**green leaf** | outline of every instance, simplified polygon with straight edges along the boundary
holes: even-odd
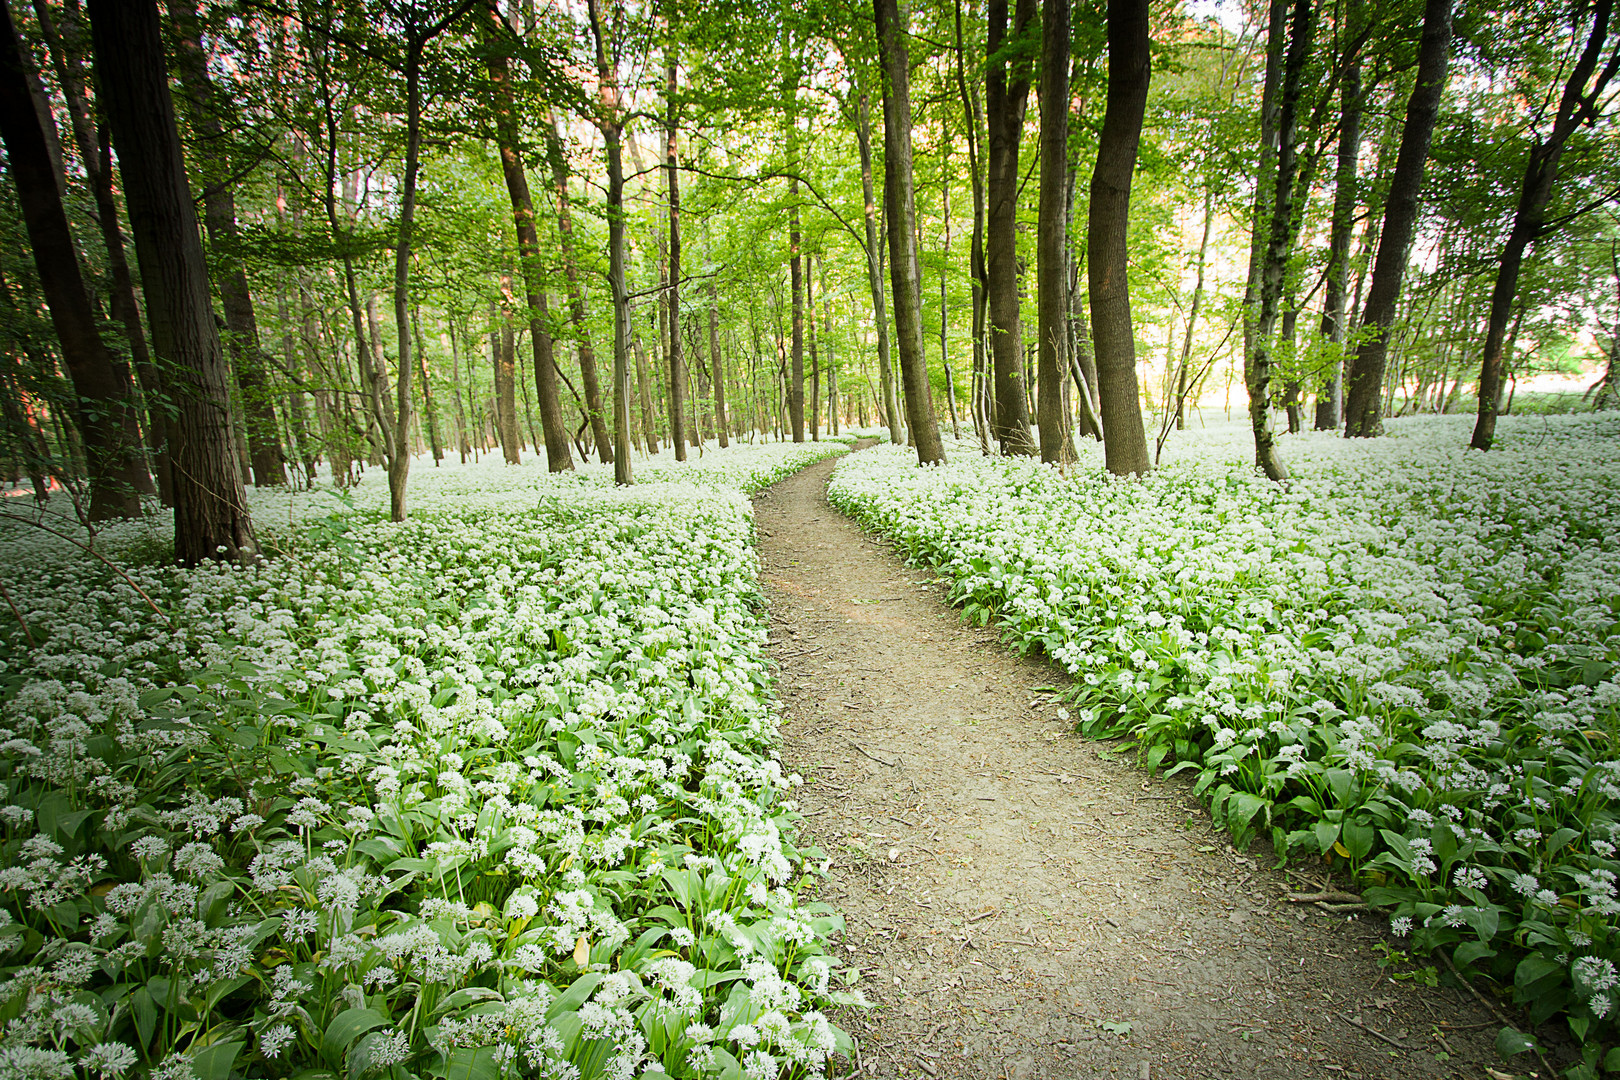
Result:
[[[1457,947],[1453,955],[1454,963],[1461,969],[1479,960],[1495,956],[1497,952],[1490,948],[1485,941],[1478,942],[1466,942]]]
[[[196,1080],[228,1080],[234,1062],[245,1043],[240,1041],[224,1043],[215,1043],[195,1053],[191,1058],[191,1071]]]
[[[1319,820],[1311,827],[1318,846],[1318,851],[1324,853],[1330,850],[1339,837],[1340,827],[1337,823]]]
[[[352,1042],[362,1034],[391,1023],[389,1018],[376,1010],[365,1008],[351,1008],[340,1013],[329,1023],[322,1038],[321,1047],[322,1056],[333,1066],[340,1065],[344,1053]]]
[[[1523,989],[1528,988],[1551,976],[1561,976],[1564,970],[1563,965],[1539,954],[1531,954],[1519,962],[1515,971],[1514,982],[1515,987]]]
[[[149,1047],[156,1027],[157,1017],[156,1004],[149,990],[144,986],[135,990],[130,999],[138,1036],[143,1047]]]
[[[1342,841],[1352,858],[1358,861],[1365,858],[1371,851],[1375,837],[1375,831],[1371,826],[1358,822],[1347,822],[1342,829]]]
[[[1495,1041],[1497,1051],[1504,1059],[1535,1050],[1537,1045],[1534,1039],[1509,1026],[1503,1028],[1499,1031]]]
[[[500,1080],[501,1071],[490,1047],[463,1047],[454,1049],[446,1059],[443,1074],[446,1080]]]

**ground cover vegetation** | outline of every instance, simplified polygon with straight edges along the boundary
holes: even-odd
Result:
[[[1134,740],[1146,766],[1188,774],[1239,845],[1267,835],[1279,859],[1310,857],[1341,869],[1422,953],[1443,948],[1459,968],[1508,986],[1536,1026],[1558,1015],[1593,1049],[1612,1043],[1620,946],[1616,801],[1620,796],[1620,562],[1616,558],[1620,429],[1612,416],[1507,422],[1491,455],[1464,452],[1456,418],[1403,421],[1386,439],[1363,442],[1310,434],[1287,442],[1297,479],[1287,488],[1252,474],[1246,432],[1228,423],[1191,437],[1146,481],[1118,482],[1086,460],[1072,477],[1025,460],[965,455],[950,465],[915,471],[899,451],[866,452],[840,464],[828,489],[835,505],[896,542],[915,562],[938,568],[969,621],[1000,624],[1015,647],[1048,655],[1074,678],[1064,693],[1081,732]]]
[[[712,467],[666,463],[663,481],[615,489],[609,473],[548,478],[536,469],[459,468],[419,488],[417,513],[404,529],[387,523],[387,486],[372,481],[340,505],[328,494],[289,497],[329,508],[288,531],[269,524],[283,508],[256,504],[278,557],[250,570],[172,567],[140,524],[100,538],[122,573],[45,534],[6,538],[39,572],[10,595],[22,623],[4,636],[4,841],[0,1069],[14,1077],[299,1075],[573,1076],[817,1074],[849,1042],[818,1009],[854,999],[823,946],[837,915],[799,896],[810,868],[793,842],[791,785],[777,762],[746,491],[844,447],[784,444],[711,453]]]

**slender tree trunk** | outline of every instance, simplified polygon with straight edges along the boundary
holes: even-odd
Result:
[[[1380,400],[1392,325],[1417,218],[1423,172],[1446,81],[1452,33],[1452,0],[1426,0],[1415,87],[1408,101],[1402,137],[1391,182],[1366,305],[1360,324],[1367,332],[1358,348],[1350,371],[1345,437],[1372,437],[1381,433]]]
[[[1018,279],[1017,230],[1020,143],[1032,73],[1031,38],[1038,33],[1036,0],[1017,0],[1009,41],[1007,0],[990,0],[988,7],[988,65],[985,103],[988,127],[987,286],[996,406],[993,429],[1004,455],[1034,455],[1038,450],[1029,430],[1025,383],[1022,372],[1023,350]],[[1014,48],[1014,59],[1008,61],[1003,50]]]
[[[1330,373],[1318,390],[1314,427],[1318,430],[1336,430],[1343,419],[1343,348],[1347,333],[1347,289],[1355,207],[1358,203],[1357,168],[1360,151],[1362,98],[1360,56],[1348,58],[1340,86],[1341,109],[1334,196],[1325,279],[1321,335],[1329,345]],[[1348,25],[1352,30],[1359,25],[1360,4],[1357,0],[1348,6]]]
[[[1093,333],[1107,470],[1116,475],[1145,475],[1151,467],[1141,413],[1127,267],[1130,192],[1151,73],[1147,0],[1109,0],[1107,17],[1108,59],[1107,104],[1090,191],[1088,249],[1087,256]]]
[[[975,85],[970,87],[967,77],[961,0],[954,0],[956,80],[963,110],[973,197],[973,226],[970,253],[972,359],[970,410],[982,451],[988,455],[990,434],[985,347],[986,299],[987,270],[984,251],[986,206],[983,174],[979,159],[979,132],[983,122]]]
[[[419,310],[413,309],[411,318],[416,344],[416,353],[418,365],[418,374],[422,381],[424,408],[430,448],[436,467],[444,456],[437,422],[436,413],[423,336],[421,331]]]
[[[155,353],[175,377],[169,388],[175,408],[171,439],[174,465],[176,558],[187,566],[205,559],[248,560],[256,555],[254,536],[230,438],[227,369],[210,302],[207,271],[169,90],[159,14],[154,0],[90,0],[89,8],[101,89],[119,159]]]
[[[1256,220],[1256,228],[1265,227],[1268,233],[1260,275],[1259,306],[1245,371],[1249,400],[1249,412],[1256,450],[1256,463],[1270,480],[1282,482],[1291,476],[1279,453],[1271,423],[1271,385],[1276,328],[1287,265],[1292,253],[1295,184],[1298,172],[1297,117],[1303,74],[1314,32],[1311,0],[1295,0],[1286,59],[1283,69],[1277,127],[1276,175],[1262,175],[1259,182],[1270,186],[1269,220]]]
[[[680,195],[678,165],[678,119],[675,97],[677,90],[677,67],[674,43],[667,45],[666,66],[666,164],[669,217],[668,287],[665,299],[668,316],[666,349],[669,369],[669,410],[671,429],[670,437],[676,460],[684,462],[687,457],[685,390],[686,378],[680,331],[680,288],[681,260]]]
[[[1046,0],[1043,6],[1040,99],[1041,167],[1037,245],[1038,315],[1038,388],[1037,411],[1042,462],[1061,464],[1070,451],[1069,417],[1063,394],[1069,368],[1068,196],[1070,11],[1069,0]]]
[[[587,413],[600,460],[604,463],[614,462],[614,443],[609,431],[602,403],[598,368],[589,332],[584,290],[576,260],[574,230],[568,192],[568,172],[554,118],[547,126],[547,154],[557,195],[559,245],[565,279],[568,284],[568,310],[574,332]]]
[[[811,441],[819,441],[821,372],[819,361],[816,328],[814,291],[811,285],[811,258],[805,257],[804,300],[805,322],[808,330],[807,340],[810,369],[811,392],[807,420]]]
[[[461,464],[465,464],[472,451],[469,435],[469,426],[461,386],[460,350],[456,332],[456,324],[453,318],[449,322],[449,331],[451,339],[452,367],[452,385],[456,414],[456,425],[459,459]]]
[[[36,112],[21,44],[6,5],[0,14],[0,129],[38,275],[74,393],[74,414],[83,441],[90,489],[89,519],[138,518],[144,466],[131,423],[135,407],[128,378],[96,331],[96,320],[61,197],[64,180],[43,125],[50,121]]]
[[[219,97],[208,73],[208,58],[201,45],[201,27],[194,0],[173,0],[168,10],[178,29],[177,69],[191,107],[204,186],[202,196],[215,282],[220,295],[228,334],[226,342],[241,393],[242,417],[251,461],[254,486],[286,486],[285,455],[279,441],[271,387],[260,342],[253,301],[243,265],[236,253],[239,241],[230,162],[224,156],[224,134]]]
[[[893,379],[887,306],[882,279],[882,241],[877,220],[878,215],[873,178],[869,100],[867,92],[862,90],[859,96],[856,128],[862,166],[862,174],[868,282],[872,295],[884,420],[889,429],[891,444],[900,445],[904,440]]]
[[[607,215],[609,231],[609,281],[614,311],[614,451],[616,484],[627,485],[633,481],[630,457],[631,444],[629,346],[629,300],[625,274],[625,240],[623,196],[622,139],[624,119],[614,66],[609,57],[607,33],[603,25],[598,0],[586,0],[592,29],[598,78],[599,129],[603,135],[608,171]]]
[[[790,179],[789,236],[791,291],[791,373],[788,390],[788,403],[793,442],[800,443],[805,441],[804,361],[805,346],[804,327],[804,279],[800,217],[797,203],[798,185],[796,178]]]
[[[712,370],[712,380],[718,445],[723,449],[729,445],[727,412],[725,390],[725,375],[719,335],[719,309],[717,288],[711,281],[708,287],[708,336]]]
[[[498,327],[492,327],[491,340],[493,361],[494,423],[497,439],[502,449],[505,462],[512,465],[521,464],[521,439],[516,413],[516,337],[510,311],[499,311]],[[505,279],[502,285],[509,289],[511,279]]]
[[[1620,49],[1616,49],[1594,81],[1593,74],[1608,37],[1614,0],[1596,0],[1592,8],[1592,24],[1586,43],[1564,86],[1553,126],[1545,141],[1538,138],[1531,148],[1522,179],[1513,223],[1499,261],[1489,308],[1489,319],[1482,357],[1477,420],[1469,446],[1484,451],[1492,447],[1503,372],[1504,340],[1516,297],[1518,280],[1527,251],[1547,230],[1545,215],[1557,176],[1560,159],[1568,139],[1579,126],[1594,119],[1608,84],[1620,68]]]
[[[944,463],[945,459],[922,349],[920,270],[917,250],[906,15],[895,0],[875,0],[875,13],[883,75],[883,102],[885,146],[885,196],[891,264],[890,272],[902,377],[905,387],[908,421],[922,464]]]

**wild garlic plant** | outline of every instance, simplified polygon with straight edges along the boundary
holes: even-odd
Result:
[[[414,489],[413,519],[390,525],[374,510],[382,484],[368,481],[341,506],[324,496],[270,496],[258,507],[277,556],[253,568],[172,569],[151,558],[162,536],[139,524],[100,537],[130,579],[34,534],[8,535],[9,562],[31,573],[7,584],[36,647],[15,623],[0,631],[0,1076],[219,1080],[321,1073],[393,1078],[818,1076],[850,1043],[823,1010],[861,999],[826,947],[840,917],[803,896],[813,857],[794,843],[793,777],[779,766],[748,503],[735,484],[760,485],[847,446],[776,446],[708,453],[706,465],[658,467],[693,481],[612,489],[610,473],[549,477],[538,469],[445,468]]]
[[[901,448],[878,447],[840,463],[829,489],[834,503],[948,578],[967,619],[1000,624],[1017,648],[1044,651],[1074,678],[1067,695],[1085,733],[1136,736],[1148,766],[1196,773],[1196,786],[1238,841],[1268,832],[1280,856],[1298,852],[1346,866],[1367,885],[1364,897],[1392,912],[1392,929],[1510,987],[1536,1023],[1561,1013],[1594,1054],[1615,1039],[1620,959],[1620,824],[1620,417],[1600,415],[1503,420],[1504,439],[1489,455],[1465,451],[1466,431],[1455,417],[1391,422],[1389,438],[1353,441],[1318,433],[1284,439],[1295,481],[1279,486],[1254,475],[1248,437],[1237,424],[1187,434],[1159,471],[1140,481],[1108,478],[1093,443],[1067,475],[1025,460],[983,457],[964,444],[945,467],[917,469]]]

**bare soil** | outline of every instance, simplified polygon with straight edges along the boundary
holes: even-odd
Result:
[[[1460,989],[1425,986],[1414,963],[1390,963],[1379,948],[1397,947],[1376,915],[1330,913],[1286,896],[1326,884],[1313,865],[1276,872],[1268,854],[1236,851],[1182,782],[1154,778],[1117,745],[1080,739],[1038,688],[1061,679],[1055,668],[1009,654],[993,631],[966,627],[929,573],[911,568],[826,503],[829,460],[765,490],[754,505],[785,718],[783,760],[807,779],[799,794],[804,837],[831,857],[821,898],[838,905],[848,922],[836,952],[859,971],[873,1009],[841,1017],[859,1041],[859,1076],[951,1078],[1399,1078],[1508,1076],[1493,1048],[1493,1018]]]

